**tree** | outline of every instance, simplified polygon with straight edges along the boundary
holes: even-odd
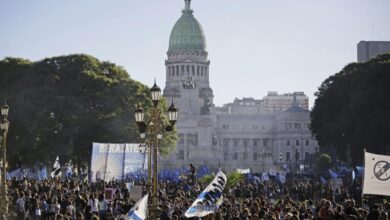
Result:
[[[135,143],[139,142],[138,129],[134,121],[133,111],[138,103],[147,108],[152,108],[152,103],[149,93],[149,88],[130,78],[129,74],[122,68],[110,62],[102,62],[91,56],[80,54],[48,58],[37,62],[33,62],[18,58],[6,58],[0,61],[0,96],[6,99],[10,109],[9,119],[11,123],[8,139],[10,165],[14,167],[17,163],[30,164],[38,162],[47,162],[54,159],[58,154],[65,162],[69,159],[79,164],[89,162],[90,158],[92,142],[122,143],[127,142]],[[160,152],[166,154],[174,147],[177,139],[175,132],[164,135],[164,146]],[[166,109],[166,104],[164,100],[160,105]]]
[[[316,137],[322,150],[332,151],[343,159],[350,160],[353,164],[361,163],[363,156],[363,148],[372,153],[390,154],[390,137],[388,134],[390,127],[390,54],[385,54],[380,56],[365,63],[351,63],[338,73],[327,78],[321,85],[319,89],[316,93],[317,98],[313,109],[311,113],[311,127],[312,131]]]

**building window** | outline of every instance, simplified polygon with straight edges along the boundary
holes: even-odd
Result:
[[[255,162],[258,158],[258,154],[257,153],[253,153],[253,159]]]
[[[187,146],[197,146],[198,144],[198,135],[197,133],[191,134],[193,133],[189,133],[188,135],[187,133]]]
[[[229,159],[228,156],[228,152],[226,150],[224,153],[224,160],[228,160]]]
[[[287,140],[286,143],[287,146],[290,146],[291,142],[290,140]]]
[[[223,146],[226,146],[224,147],[229,146],[229,139],[223,139]]]
[[[178,144],[180,145],[184,145],[184,134],[179,134],[178,137],[179,139]]]
[[[298,140],[296,140],[296,145],[299,146],[300,145],[300,141]]]
[[[300,123],[294,123],[294,128],[296,129],[300,129],[301,127]]]
[[[223,124],[222,127],[224,129],[229,129],[229,124]]]
[[[243,146],[246,147],[248,146],[248,141],[249,140],[245,139],[243,141]]]
[[[232,156],[233,160],[238,160],[238,153],[236,152],[235,153],[234,152]]]
[[[248,160],[248,152],[244,152],[243,155],[243,160]]]
[[[234,139],[233,142],[234,147],[237,147],[238,145],[238,139]]]
[[[305,152],[305,159],[304,157],[305,160],[309,159],[309,152]]]
[[[268,145],[269,140],[267,139],[263,139],[263,146],[265,147],[269,146]]]
[[[295,153],[295,161],[298,161],[300,158],[300,154],[297,150]]]
[[[291,129],[291,123],[285,123],[285,128],[287,129]]]
[[[286,152],[286,161],[290,161],[290,152]]]
[[[180,160],[184,160],[184,150],[179,150],[178,155],[178,159]]]
[[[309,146],[309,140],[305,140],[305,145],[308,146]]]
[[[253,140],[253,146],[257,147],[258,145],[258,140],[254,139],[256,140]]]

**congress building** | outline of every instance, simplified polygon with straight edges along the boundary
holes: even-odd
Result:
[[[282,169],[290,170],[302,167],[309,157],[317,151],[319,146],[309,130],[310,114],[308,107],[308,97],[302,92],[297,92],[282,94],[271,92],[261,99],[248,98],[236,99],[231,103],[226,104],[221,107],[216,107],[213,102],[214,96],[209,80],[210,73],[209,69],[210,63],[206,46],[206,39],[202,27],[195,17],[191,5],[191,0],[185,0],[185,6],[180,17],[172,29],[169,41],[169,46],[165,63],[166,67],[166,83],[163,92],[164,97],[169,101],[173,100],[175,104],[180,110],[179,117],[176,125],[179,138],[176,149],[166,158],[161,158],[161,165],[166,168],[173,168],[187,166],[191,163],[197,166],[206,165],[217,169],[219,165],[228,171],[238,168],[245,169],[249,168],[254,172],[258,172]]]

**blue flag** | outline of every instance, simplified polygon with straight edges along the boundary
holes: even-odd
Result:
[[[147,215],[148,201],[148,194],[147,194],[137,202],[128,213],[126,217],[127,220],[142,220],[146,219]]]
[[[338,174],[335,172],[334,172],[330,169],[329,168],[329,173],[332,179],[334,179],[338,178]]]
[[[46,166],[43,166],[38,176],[38,179],[41,180],[47,179],[47,173]]]
[[[321,176],[320,179],[322,184],[326,184],[327,182],[325,178]]]

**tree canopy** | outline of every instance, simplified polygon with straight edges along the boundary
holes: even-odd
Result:
[[[319,143],[323,150],[331,150],[343,159],[350,159],[354,163],[361,163],[363,156],[363,148],[372,153],[389,154],[390,152],[390,54],[384,54],[365,63],[352,63],[343,68],[341,71],[331,76],[324,81],[315,95],[317,96],[314,107],[311,113],[311,128]]]
[[[153,108],[148,87],[130,78],[129,74],[122,68],[110,62],[102,62],[91,56],[79,54],[49,58],[34,62],[19,58],[6,58],[0,61],[0,98],[6,99],[7,103],[10,107],[9,120],[11,124],[7,140],[9,162],[11,167],[21,163],[31,165],[40,162],[46,163],[54,160],[57,155],[63,160],[73,159],[77,164],[89,162],[91,152],[92,142],[125,143],[139,143],[138,129],[134,121],[134,110],[139,102],[146,110]],[[160,151],[165,154],[176,146],[177,135],[173,132],[164,135],[164,146]],[[166,101],[162,101],[161,107],[167,110]]]

